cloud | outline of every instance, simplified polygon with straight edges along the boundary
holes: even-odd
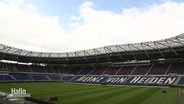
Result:
[[[105,45],[122,44],[132,42],[138,42],[155,40],[167,38],[176,35],[183,33],[184,21],[184,2],[176,3],[178,2],[167,1],[161,4],[155,4],[142,8],[138,8],[134,7],[130,8],[123,8],[121,13],[116,13],[112,11],[106,10],[100,10],[94,9],[95,5],[93,2],[85,2],[79,6],[79,15],[73,15],[69,18],[70,22],[68,24],[71,29],[67,29],[60,25],[60,20],[58,16],[49,16],[43,15],[37,11],[37,9],[34,5],[30,4],[24,4],[22,0],[14,0],[19,2],[13,4],[0,1],[0,39],[1,43],[10,45],[16,47],[30,50],[41,51],[60,51],[62,52],[101,47]]]
[[[64,41],[62,40],[67,40],[67,37],[63,34],[66,34],[62,27],[59,24],[59,18],[56,16],[46,16],[42,15],[36,11],[35,10],[37,9],[30,8],[30,5],[26,5],[29,6],[24,8],[25,9],[20,8],[16,5],[10,5],[0,2],[0,13],[1,11],[0,26],[1,30],[0,31],[1,42],[6,43],[13,46],[21,48],[21,47],[25,49],[34,50],[37,48],[41,51],[42,50],[47,50],[47,48],[51,50],[54,49],[52,46],[58,47],[59,44],[57,43],[65,44],[63,43]]]
[[[28,4],[27,6],[28,10],[32,11],[36,11],[37,8],[31,4]]]
[[[24,2],[24,0],[1,0],[4,2],[9,4],[13,4],[17,5],[25,3]]]
[[[84,9],[85,8],[86,9],[94,7],[94,3],[92,2],[87,1],[85,2],[81,5],[80,4],[80,9]]]
[[[89,6],[85,6],[80,8],[80,16],[79,16],[82,20],[83,22],[75,32],[79,35],[80,33],[93,34],[95,34],[92,36],[97,36],[97,38],[105,42],[104,44],[115,44],[119,43],[119,44],[127,42],[139,42],[149,40],[155,40],[167,38],[174,35],[177,35],[184,32],[183,31],[182,27],[184,26],[184,18],[183,20],[184,12],[184,3],[168,2],[166,2],[162,4],[152,5],[145,8],[134,8],[124,9],[123,8],[122,13],[115,13],[111,11],[99,10],[93,9],[91,5]],[[87,4],[91,4],[89,3],[85,3],[85,5]]]

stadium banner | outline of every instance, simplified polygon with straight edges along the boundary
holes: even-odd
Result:
[[[154,85],[152,86],[157,85],[163,86],[168,85],[173,85],[177,79],[177,77],[169,76],[81,76],[76,78],[72,81],[74,82],[85,83],[96,83],[107,84],[124,85]]]

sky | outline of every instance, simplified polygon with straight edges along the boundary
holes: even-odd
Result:
[[[109,45],[115,45],[142,42],[147,41],[151,41],[163,39],[175,36],[184,33],[184,0],[0,0],[0,44],[4,44],[18,48],[34,51],[45,52],[68,52],[87,49],[101,47]]]

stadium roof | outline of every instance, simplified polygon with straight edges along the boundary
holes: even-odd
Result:
[[[156,41],[152,41],[137,43],[128,44],[114,45],[107,46],[96,48],[86,50],[82,50],[70,52],[57,52],[59,53],[53,52],[38,52],[21,49],[1,44],[0,45],[0,56],[1,60],[5,59],[6,60],[10,60],[23,62],[44,63],[60,64],[73,63],[81,63],[102,62],[113,62],[120,61],[137,60],[141,60],[158,58],[177,57],[183,57],[184,49],[184,33],[177,36],[166,39]]]

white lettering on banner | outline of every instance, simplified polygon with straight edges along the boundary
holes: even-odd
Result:
[[[167,78],[167,80],[163,83],[166,84],[173,84],[175,82],[176,78]]]
[[[99,82],[105,78],[103,77],[81,77],[75,81],[89,82]]]
[[[137,81],[142,77],[135,77],[129,82],[132,83],[137,83]]]
[[[146,83],[148,79],[149,79],[151,78],[144,77],[140,79],[137,83]]]
[[[101,77],[95,82],[99,82],[104,79],[104,77]]]
[[[80,81],[84,79],[86,77],[82,76],[84,77],[81,77],[75,81]]]
[[[120,78],[119,82],[121,83],[125,81],[127,78]]]
[[[103,83],[116,83],[118,84],[126,82],[126,83],[133,84],[157,84],[161,85],[162,84],[172,84],[176,81],[176,77],[158,76],[139,76],[131,77],[130,80],[129,79],[127,83],[128,76],[127,78],[126,76],[124,77],[119,76],[121,77],[116,76],[118,77],[112,76],[112,77],[96,76],[81,76],[80,78],[76,79],[76,81],[81,82],[101,82],[105,79],[108,79]],[[12,92],[14,91],[13,89]]]
[[[152,78],[147,82],[150,84],[155,84],[157,82],[158,78],[154,77]]]
[[[106,82],[116,83],[120,83],[124,82],[127,78],[128,77],[121,77],[123,78],[119,77],[110,77],[112,78],[108,78]]]
[[[157,82],[157,84],[163,84],[164,80],[165,82],[166,77],[164,77],[160,78]]]
[[[164,77],[159,77],[161,78],[153,77],[152,79],[147,82],[150,84],[173,84],[175,82],[176,78],[172,77],[174,78],[168,77],[170,78]]]

